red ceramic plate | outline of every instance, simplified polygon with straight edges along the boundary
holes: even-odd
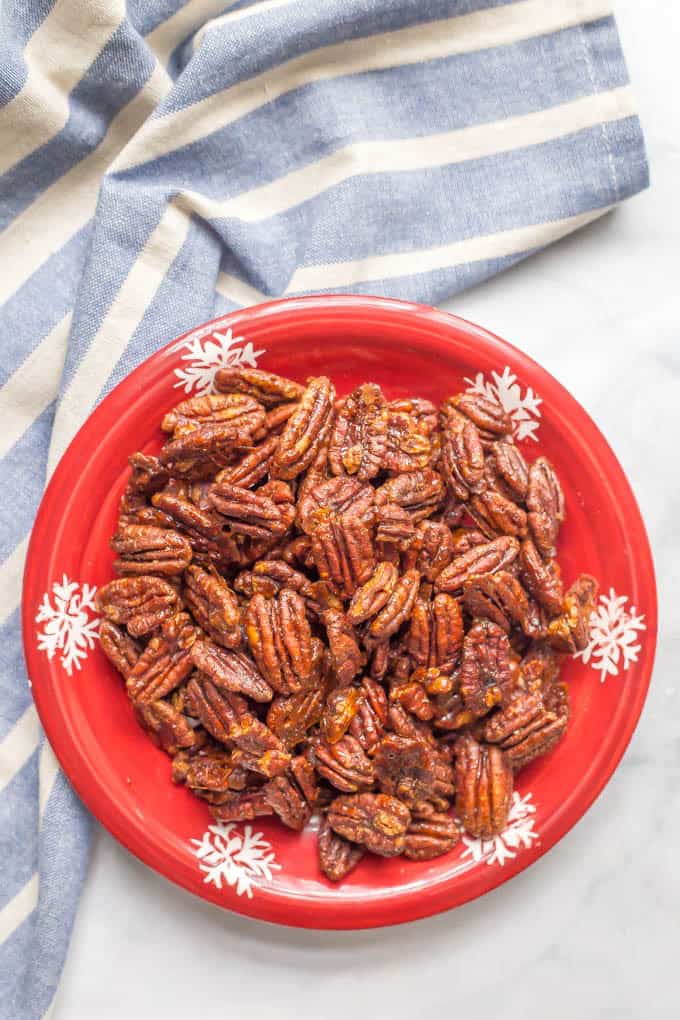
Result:
[[[284,924],[323,928],[359,928],[408,921],[450,908],[483,894],[523,870],[556,843],[581,817],[613,773],[637,723],[650,680],[656,639],[656,597],[652,560],[644,526],[631,489],[611,449],[588,415],[560,384],[524,354],[479,327],[433,309],[395,301],[344,296],[295,299],[254,307],[213,321],[163,348],[129,375],[94,411],[63,457],[46,492],[34,528],[26,568],[23,610],[25,652],[39,714],[62,766],[85,803],[114,836],[152,868],[201,897],[238,912]],[[217,366],[246,363],[301,380],[313,374],[329,374],[341,395],[366,379],[380,383],[389,399],[416,394],[437,401],[461,387],[494,391],[513,416],[516,438],[529,459],[543,452],[555,463],[566,492],[568,518],[560,538],[560,557],[567,584],[583,570],[600,579],[601,591],[588,651],[567,665],[574,713],[566,737],[552,753],[521,772],[507,830],[492,842],[465,839],[450,854],[427,863],[366,858],[343,884],[333,887],[317,870],[314,832],[294,834],[275,821],[213,826],[206,806],[170,781],[170,763],[135,723],[122,684],[98,646],[92,593],[112,576],[112,554],[107,545],[128,473],[125,459],[136,450],[156,452],[162,442],[158,423],[168,408],[186,395],[207,391]]]

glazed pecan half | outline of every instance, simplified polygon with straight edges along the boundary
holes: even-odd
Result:
[[[442,443],[441,466],[443,476],[449,489],[458,500],[467,501],[471,493],[481,493],[486,485],[484,474],[484,453],[480,436],[475,424],[449,404],[443,408],[442,419]]]
[[[486,618],[475,622],[464,637],[459,682],[461,696],[466,707],[476,716],[483,716],[506,697],[518,680],[518,665],[506,634],[498,625]]]
[[[306,616],[304,600],[294,591],[284,588],[276,598],[268,599],[261,595],[256,595],[251,599],[246,615],[246,632],[251,651],[262,675],[274,690],[282,694],[293,694],[307,686],[313,674],[313,655],[311,630]]]
[[[134,667],[142,651],[140,645],[136,642],[123,630],[109,620],[104,619],[100,625],[99,632],[100,646],[109,660],[122,676],[126,680]]]
[[[177,612],[179,600],[176,590],[166,580],[153,576],[124,577],[110,582],[98,590],[95,603],[98,610],[105,618],[116,624],[127,626],[129,634],[133,637],[139,637],[152,631]]]
[[[428,801],[411,807],[411,819],[405,838],[404,856],[409,859],[419,861],[430,860],[449,852],[460,840],[461,830],[453,818],[448,814],[437,811]]]
[[[329,434],[332,420],[335,389],[327,377],[311,378],[300,399],[298,406],[287,422],[281,435],[270,473],[273,478],[291,479],[296,477],[309,467]]]
[[[242,694],[259,703],[265,703],[271,701],[274,692],[258,671],[254,663],[244,654],[226,649],[207,639],[202,638],[195,641],[191,650],[191,661],[194,666],[211,679],[217,688],[222,691],[230,691]]]
[[[370,677],[363,677],[360,687],[361,695],[357,707],[357,711],[350,724],[349,732],[360,744],[365,752],[370,756],[374,755],[387,723],[388,707],[386,694],[382,686]]]
[[[338,835],[352,842],[362,845],[372,852],[380,856],[391,857],[401,854],[405,847],[405,837],[411,818],[410,810],[396,798],[385,794],[364,793],[353,796],[337,796],[328,809],[327,819],[330,826]]]
[[[172,757],[183,749],[192,749],[200,747],[205,734],[195,731],[190,724],[185,716],[179,712],[168,702],[160,700],[143,703],[137,703],[134,707],[135,715],[139,723],[149,734],[154,743]]]
[[[319,688],[311,688],[286,697],[280,695],[275,697],[269,708],[266,721],[268,726],[288,749],[294,747],[305,738],[309,730],[319,722],[324,706],[324,691]]]
[[[313,479],[300,495],[298,504],[297,523],[304,532],[311,535],[319,523],[334,515],[341,516],[348,512],[353,518],[362,518],[368,522],[372,520],[375,497],[374,490],[371,485],[348,476],[339,476],[328,479]]]
[[[220,520],[232,534],[245,535],[255,539],[271,539],[283,535],[291,525],[294,512],[292,508],[292,495],[289,490],[282,492],[283,499],[277,500],[269,496],[264,487],[254,491],[222,481],[211,486],[209,499]]]
[[[120,528],[111,540],[111,547],[120,557],[114,562],[114,570],[121,575],[148,575],[173,576],[181,574],[191,561],[192,555],[191,547],[187,539],[176,531],[152,526],[138,525],[128,525]]]
[[[355,591],[347,611],[347,617],[350,623],[357,625],[375,616],[385,606],[393,592],[398,580],[399,574],[397,568],[392,564],[385,562],[380,562],[376,566],[370,578]]]
[[[558,683],[541,692],[517,691],[509,702],[488,720],[483,731],[484,741],[500,745],[513,769],[518,770],[536,758],[545,754],[555,746],[566,730],[569,717],[569,699],[567,685]]]
[[[323,521],[317,526],[312,535],[312,551],[320,578],[328,583],[338,595],[349,598],[353,595],[357,587],[367,581],[374,569],[375,557],[371,529],[362,518],[350,513],[331,517]]]
[[[376,503],[378,507],[393,503],[409,511],[414,523],[430,516],[442,502],[444,497],[444,485],[441,475],[429,467],[422,470],[405,473],[392,477],[376,490]]]
[[[206,572],[196,565],[192,565],[185,571],[184,578],[186,586],[183,593],[184,601],[198,624],[213,640],[226,648],[237,648],[241,644],[242,638],[238,603],[233,592],[222,578]]]
[[[337,413],[330,441],[328,460],[334,475],[355,475],[359,481],[366,481],[376,476],[381,469],[386,451],[388,412],[385,399],[380,388],[374,384],[363,384],[346,397]]]
[[[505,570],[516,559],[519,552],[519,544],[513,536],[502,536],[494,540],[474,545],[466,551],[456,555],[449,565],[440,573],[435,582],[437,590],[447,592],[458,592],[472,578],[487,574],[492,574],[499,570]]]
[[[152,637],[129,674],[126,685],[129,696],[133,702],[148,703],[156,700],[172,692],[189,674],[193,668],[191,652],[199,632],[186,613],[178,613],[163,624],[160,634]]]
[[[320,870],[331,881],[338,882],[347,876],[356,866],[364,855],[365,851],[361,847],[347,841],[333,831],[325,816],[320,825],[318,833],[318,849]]]
[[[553,467],[545,457],[539,457],[529,468],[528,488],[526,502],[529,513],[528,517],[529,525],[534,542],[539,552],[547,559],[556,556],[556,543],[561,523],[565,520],[565,508],[564,497],[561,486]]]
[[[572,653],[585,649],[589,641],[590,619],[594,610],[598,589],[596,580],[588,575],[582,575],[569,589],[565,595],[563,610],[559,617],[550,623],[548,629],[548,639],[557,651]]]
[[[318,773],[337,789],[348,793],[352,793],[370,788],[374,781],[373,763],[366,755],[360,743],[350,735],[346,735],[332,744],[322,737],[317,737],[312,745],[312,760]]]
[[[410,806],[420,801],[426,800],[435,793],[436,779],[435,774],[437,762],[435,751],[420,740],[402,737],[395,734],[388,734],[381,740],[374,757],[375,776],[382,792],[398,797],[402,802]]]
[[[218,370],[215,375],[215,386],[219,393],[233,393],[246,395],[266,406],[271,406],[289,402],[297,402],[303,395],[304,387],[293,381],[259,369],[246,367],[226,367]]]
[[[338,686],[343,687],[351,683],[365,664],[366,657],[359,645],[356,634],[345,613],[336,609],[331,609],[324,612],[321,617],[326,629],[331,664]]]
[[[506,826],[510,810],[513,787],[513,772],[507,757],[498,747],[479,744],[471,735],[465,735],[456,742],[455,751],[456,810],[465,829],[474,837],[489,839],[501,833]]]

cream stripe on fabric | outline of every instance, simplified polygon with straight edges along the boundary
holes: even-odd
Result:
[[[125,17],[125,0],[91,0],[85,5],[79,0],[57,0],[53,8],[29,40],[23,52],[27,73],[25,84],[15,98],[0,109],[0,137],[4,138],[0,151],[0,175],[60,132],[69,118],[69,94],[102,50]]]
[[[0,420],[3,424],[0,430],[0,457],[4,456],[57,396],[66,353],[72,316],[70,311],[55,326],[39,345],[26,359],[0,390]]]
[[[145,36],[145,40],[159,60],[163,65],[167,65],[168,60],[176,46],[205,24],[206,21],[215,17],[238,0],[191,0],[160,24],[151,32]]]
[[[232,217],[248,222],[256,222],[281,213],[356,175],[419,170],[471,160],[546,142],[595,125],[634,115],[632,91],[626,86],[531,113],[439,134],[396,140],[357,143],[339,150],[320,160],[224,202],[203,200],[200,204],[202,213],[213,218]]]
[[[0,793],[25,764],[36,749],[41,732],[37,712],[32,702],[0,744]]]
[[[12,552],[0,565],[0,625],[4,624],[20,603],[24,564],[28,545],[28,536],[15,547]]]
[[[159,101],[169,90],[171,82],[166,72],[159,64],[137,95],[113,119],[104,137],[96,149],[44,191],[0,236],[5,254],[0,281],[0,303],[4,301],[29,278],[52,253],[58,251],[87,223],[94,213],[102,175],[115,156],[152,113]]]
[[[351,286],[360,283],[428,272],[486,259],[505,257],[547,245],[608,212],[612,207],[608,206],[564,219],[532,225],[484,236],[479,236],[430,249],[410,251],[369,257],[363,260],[302,267],[294,273],[286,292],[301,292]]]
[[[134,263],[107,313],[60,402],[56,417],[47,469],[52,470],[73,436],[90,411],[104,383],[119,359],[153,299],[167,272],[186,239],[191,219],[185,211],[173,202],[167,206],[158,224]]]
[[[9,903],[0,911],[0,943],[6,940],[9,936],[33,911],[38,901],[39,887],[39,878],[36,872]]]
[[[208,22],[196,33],[192,42],[192,48],[195,52],[204,41],[206,33],[225,25],[229,24],[279,8],[296,4],[301,0],[261,0],[261,2],[252,4],[251,6],[227,13]]]
[[[567,6],[547,0],[520,0],[512,4],[313,50],[248,80],[216,93],[183,109],[151,121],[130,143],[114,164],[116,171],[149,161],[200,139],[300,86],[349,74],[406,65],[515,42],[611,14],[611,4],[602,0],[574,0]]]
[[[268,296],[254,288],[249,284],[230,274],[220,273],[217,278],[215,286],[215,290],[222,296],[238,304],[245,306],[262,302],[268,300]]]

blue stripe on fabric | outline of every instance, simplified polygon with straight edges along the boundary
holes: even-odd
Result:
[[[295,5],[294,32],[291,32],[291,6],[266,10],[261,15],[213,27],[194,54],[190,65],[153,116],[158,117],[192,105],[204,98],[313,50],[327,46],[455,16],[461,13],[459,0],[430,0],[425,7],[422,0],[399,0],[386,6],[384,0],[312,0]]]
[[[37,418],[0,462],[0,476],[3,480],[3,497],[0,503],[0,562],[6,559],[28,532],[42,496],[45,480],[47,455],[56,405],[56,401],[50,404]]]
[[[139,2],[127,4],[127,15],[131,23],[140,35],[147,35],[183,7],[186,6],[187,0],[141,0]]]
[[[87,295],[87,301],[78,303],[74,315],[72,333],[62,377],[61,392],[65,391],[98,330],[108,310],[144,245],[159,222],[167,204],[165,196],[151,184],[130,191],[129,184],[107,177],[102,186],[88,260],[80,284],[80,292]]]
[[[636,117],[608,124],[606,137],[600,125],[544,144],[458,164],[415,171],[353,178],[284,213],[255,224],[231,220],[213,221],[213,226],[246,269],[247,279],[269,294],[284,291],[295,269],[302,265],[339,262],[375,255],[423,249],[530,224],[568,217],[621,199],[647,185],[644,160],[629,164],[630,146],[640,145]],[[361,220],[362,230],[357,232],[352,225]],[[611,171],[616,169],[616,187]]]
[[[479,76],[479,54],[472,53],[342,77],[301,87],[201,140],[153,161],[155,184],[165,180],[167,187],[196,185],[196,164],[201,166],[201,191],[211,197],[226,198],[273,180],[353,142],[420,137],[534,112],[593,93],[593,80],[585,52],[582,28],[575,28],[486,51],[485,76]],[[597,83],[601,91],[627,84],[627,69],[618,49],[614,22],[610,17],[587,27],[591,47],[607,56]],[[123,172],[120,177],[143,181],[151,170],[147,164]],[[459,93],[470,97],[465,104],[450,101]],[[397,106],[392,100],[396,93],[402,98]]]
[[[26,676],[21,636],[21,607],[17,607],[0,627],[0,741],[4,739],[24,713],[33,700]]]
[[[40,869],[39,907],[0,946],[0,972],[3,976],[3,995],[0,1016],[9,1020],[40,1020],[52,1001],[68,948],[79,894],[87,869],[89,840],[92,824],[91,818],[70,787],[64,776],[60,771],[48,804],[38,838],[35,822],[26,832],[35,834],[35,842],[39,848]],[[33,802],[37,811],[37,788]]]
[[[140,324],[132,336],[124,354],[118,362],[100,394],[100,399],[136,366],[166,343],[195,326],[197,322],[209,320],[213,316],[215,280],[219,269],[221,245],[212,228],[201,220],[193,219],[185,242],[171,266]]]
[[[113,117],[135,96],[154,69],[155,59],[129,23],[124,21],[115,32],[69,97],[69,120],[59,134],[19,163],[0,179],[0,231],[46,188],[96,148],[104,136]]]
[[[0,336],[2,340],[2,358],[0,362],[0,385],[4,385],[7,380],[73,306],[75,291],[81,275],[92,224],[87,224],[65,245],[45,261],[42,265],[0,308]]]
[[[39,749],[36,743],[36,749],[24,765],[4,788],[0,796],[0,859],[2,863],[2,882],[0,888],[0,911],[20,891],[36,870],[38,861],[37,846],[32,847],[33,853],[26,854],[25,837],[36,825],[38,806],[36,795],[38,786]]]
[[[0,6],[0,67],[2,71],[0,78],[0,107],[10,101],[21,91],[26,79],[27,71],[22,51],[28,41],[55,4],[56,0],[33,0],[29,3],[24,0],[6,0]]]

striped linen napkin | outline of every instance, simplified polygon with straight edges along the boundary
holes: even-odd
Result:
[[[438,303],[596,218],[648,184],[642,136],[609,3],[591,0],[126,0],[6,0],[0,8],[0,308],[2,347],[0,406],[3,495],[0,518],[0,1016],[18,1020],[50,1013],[87,862],[91,824],[41,734],[24,669],[18,628],[21,575],[28,537],[46,477],[94,404],[148,354],[196,323],[270,296],[326,291],[380,294]]]

